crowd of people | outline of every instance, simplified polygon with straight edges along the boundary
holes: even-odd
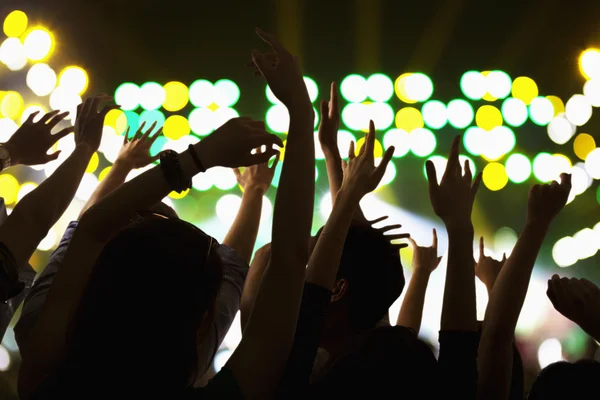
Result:
[[[58,153],[46,154],[56,141],[74,132],[75,150],[44,182],[18,202],[11,214],[0,219],[0,332],[2,336],[19,304],[24,306],[14,331],[22,356],[18,386],[21,399],[102,399],[115,398],[222,399],[311,398],[492,399],[585,399],[599,396],[600,363],[592,360],[556,363],[545,368],[526,394],[522,362],[513,337],[536,258],[553,220],[565,206],[571,189],[571,177],[567,173],[548,185],[534,185],[523,203],[526,209],[525,226],[510,256],[499,261],[484,255],[482,238],[480,260],[473,260],[474,227],[470,217],[482,175],[472,176],[469,162],[459,163],[459,136],[453,140],[444,174],[439,180],[433,163],[426,163],[431,205],[446,227],[449,245],[438,355],[419,336],[425,295],[430,275],[440,263],[435,229],[432,247],[421,246],[396,226],[373,227],[386,219],[366,220],[358,202],[377,187],[395,150],[389,147],[381,160],[374,159],[376,128],[372,121],[361,148],[351,145],[345,158],[338,147],[339,110],[337,88],[332,82],[330,100],[321,102],[318,140],[325,156],[333,208],[325,225],[312,237],[315,174],[314,113],[297,60],[273,35],[257,29],[257,35],[271,48],[266,53],[253,49],[250,67],[256,76],[264,77],[275,96],[288,108],[290,123],[273,213],[272,242],[253,254],[261,217],[263,195],[269,187],[283,147],[282,140],[266,131],[264,123],[247,117],[231,119],[206,138],[179,154],[170,150],[151,158],[150,147],[162,131],[156,125],[125,133],[119,156],[76,220],[70,223],[45,269],[37,276],[27,263],[35,249],[70,204],[90,160],[100,144],[105,115],[119,106],[104,94],[88,98],[78,108],[74,126],[53,134],[52,129],[68,115],[54,110],[38,119],[34,113],[0,149],[2,167],[42,164],[58,157]],[[172,191],[181,192],[191,188],[191,177],[217,166],[234,168],[243,192],[241,207],[222,244],[179,216],[161,200]],[[555,309],[600,341],[600,289],[586,279],[554,277],[548,281],[548,296]],[[239,310],[243,332],[241,342],[223,368],[204,386],[199,385]],[[389,322],[388,309],[406,287],[399,253],[407,240],[414,249],[413,272],[396,322]],[[476,319],[475,277],[486,285],[490,297],[483,323]],[[147,166],[158,158],[160,163],[126,183],[130,171]]]

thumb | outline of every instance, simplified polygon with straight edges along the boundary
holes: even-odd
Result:
[[[238,179],[242,177],[241,171],[240,169],[236,167],[237,168],[233,168],[233,171],[237,179],[238,177]]]

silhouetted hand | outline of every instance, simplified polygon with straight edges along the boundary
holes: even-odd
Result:
[[[481,236],[479,245],[480,249],[480,253],[479,260],[475,264],[475,274],[486,287],[489,293],[491,291],[497,277],[506,261],[506,253],[503,254],[503,258],[499,261],[491,257],[485,255],[484,242],[484,238]]]
[[[585,279],[570,278],[561,278],[555,274],[548,282],[548,286],[547,295],[556,310],[564,316],[579,325],[584,331],[597,340],[600,340],[600,289],[591,282]]]
[[[68,127],[61,130],[55,134],[50,134],[53,128],[68,116],[68,112],[61,113],[58,110],[47,113],[38,121],[34,123],[34,119],[40,112],[32,113],[19,129],[10,138],[4,145],[10,154],[12,165],[33,165],[44,164],[58,158],[60,151],[57,151],[51,154],[47,154],[50,148],[59,140],[73,131],[73,127]]]
[[[146,132],[142,132],[145,126],[145,122],[141,125],[133,137],[129,141],[128,138],[130,128],[128,127],[124,135],[124,140],[118,156],[115,162],[125,166],[129,169],[143,168],[160,157],[158,155],[153,157],[150,154],[150,149],[152,145],[159,136],[162,131],[162,127],[160,128],[152,135],[152,133],[157,124],[155,121]]]
[[[280,157],[278,156],[270,168],[267,162],[248,167],[243,172],[238,168],[234,168],[234,172],[238,183],[244,190],[250,190],[252,189],[257,190],[263,194],[267,191],[272,181],[277,164],[279,163]]]
[[[414,272],[430,274],[437,268],[442,258],[443,257],[437,255],[438,249],[438,241],[436,229],[433,229],[433,242],[431,247],[425,247],[419,246],[413,238],[409,238],[409,241],[413,249],[413,263],[412,263]]]
[[[529,195],[526,224],[540,224],[548,227],[552,221],[566,205],[571,189],[571,175],[562,173],[560,177],[561,183],[554,181],[550,184],[544,185],[536,185],[531,188]]]
[[[481,181],[481,173],[473,181],[472,174],[468,160],[466,160],[464,166],[465,172],[463,176],[459,159],[459,146],[460,138],[458,135],[453,141],[448,159],[445,172],[439,185],[435,168],[433,162],[427,160],[426,167],[427,175],[429,183],[429,190],[430,198],[434,211],[443,221],[447,226],[455,226],[467,223],[471,225],[471,214],[474,200]]]
[[[320,104],[320,112],[321,116],[318,134],[321,147],[324,153],[339,155],[339,151],[337,142],[340,119],[339,102],[339,97],[336,83],[332,81],[330,91],[330,100],[328,101],[322,100]]]
[[[195,147],[205,168],[219,166],[232,168],[244,166],[245,167],[267,162],[272,157],[279,154],[278,149],[273,149],[273,144],[283,148],[283,141],[277,136],[267,133],[263,122],[255,121],[248,117],[242,117],[229,120],[210,135],[198,143]]]
[[[375,167],[374,163],[375,131],[374,121],[370,121],[369,130],[364,144],[361,148],[358,156],[355,155],[354,142],[351,142],[347,163],[344,159],[342,162],[344,173],[342,186],[340,191],[347,191],[361,198],[366,194],[374,190],[380,182],[391,159],[395,150],[393,146],[386,151],[379,166]]]
[[[75,142],[77,146],[86,146],[92,151],[97,151],[100,145],[103,131],[104,119],[110,110],[120,108],[112,102],[112,97],[105,95],[98,95],[87,99],[77,107],[77,118],[75,124]],[[101,104],[104,107],[100,108]]]
[[[374,225],[385,220],[389,218],[389,216],[383,216],[377,218],[373,220],[366,220],[365,222],[373,229],[379,232],[391,241],[399,239],[406,239],[410,237],[410,234],[407,233],[403,234],[398,234],[384,235],[388,232],[402,227],[402,224],[395,224],[387,225],[377,228],[374,227]],[[391,243],[391,248],[395,251],[408,247],[408,244],[404,243]]]

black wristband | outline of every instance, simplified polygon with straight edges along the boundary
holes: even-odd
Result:
[[[201,161],[192,144],[188,145],[188,150],[196,166],[197,166],[201,173],[204,173],[206,170]]]
[[[190,188],[192,183],[190,178],[187,178],[184,173],[179,162],[179,154],[172,150],[166,150],[161,153],[160,158],[160,165],[166,180],[173,191],[180,193]]]

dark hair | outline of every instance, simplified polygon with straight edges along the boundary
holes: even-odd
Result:
[[[570,363],[564,361],[553,363],[542,370],[536,379],[529,394],[528,400],[579,399],[598,398],[598,382],[600,379],[600,363],[593,360],[581,360],[574,363]]]
[[[352,330],[357,333],[365,331],[375,327],[388,311],[390,306],[396,301],[402,292],[405,282],[399,251],[392,246],[389,239],[380,232],[368,225],[354,221],[347,234],[338,272],[337,279],[345,279],[348,283],[348,292],[350,308],[350,325]]]
[[[77,386],[109,393],[117,389],[137,387],[138,393],[146,387],[154,393],[161,388],[175,390],[185,388],[196,365],[196,340],[197,330],[206,312],[212,310],[222,277],[222,264],[214,248],[206,258],[213,240],[197,228],[181,220],[158,217],[150,217],[134,223],[115,236],[106,246],[97,260],[90,280],[77,311],[70,334],[68,354],[57,383],[61,390],[78,382]],[[102,382],[102,388],[95,387],[94,382]]]

